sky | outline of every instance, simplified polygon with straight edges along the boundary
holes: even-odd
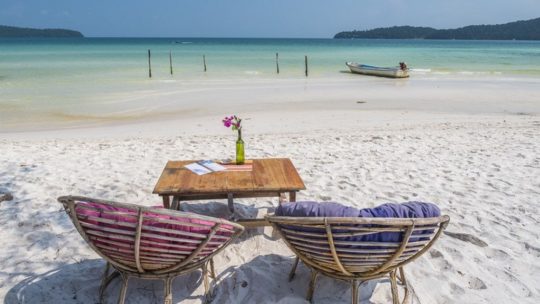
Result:
[[[356,29],[360,30],[398,25],[427,26],[438,28],[451,28],[475,24],[495,24],[540,17],[540,0],[159,0],[155,1],[141,0],[0,0],[0,25],[5,25],[40,28],[67,28],[77,30],[89,37],[253,37],[304,38],[330,38],[339,31]]]

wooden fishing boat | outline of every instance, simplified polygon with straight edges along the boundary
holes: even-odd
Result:
[[[350,62],[345,63],[350,69],[352,73],[384,77],[397,78],[404,78],[409,77],[408,69],[404,63],[400,63],[400,66],[396,67],[378,67],[367,65]]]

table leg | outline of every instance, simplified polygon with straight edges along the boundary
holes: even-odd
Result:
[[[176,196],[174,196],[172,201],[171,208],[171,209],[176,210],[180,210],[180,201],[181,201],[180,197]]]
[[[289,194],[289,202],[296,202],[296,191],[290,191]]]
[[[164,195],[163,197],[162,195],[163,203],[163,207],[167,209],[170,209],[170,196],[166,195]]]
[[[234,213],[233,195],[232,193],[231,193],[230,193],[227,195],[228,199],[228,207],[230,212],[233,213]]]

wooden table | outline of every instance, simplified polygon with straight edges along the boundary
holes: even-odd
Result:
[[[162,196],[164,208],[178,208],[181,201],[216,199],[228,199],[229,211],[234,212],[233,198],[280,197],[285,193],[289,193],[289,201],[296,201],[296,191],[305,190],[305,186],[290,159],[284,158],[277,159],[253,159],[253,171],[226,171],[214,172],[200,176],[187,169],[185,165],[196,162],[192,160],[182,161],[168,161],[152,193]],[[171,195],[174,201],[171,207]]]

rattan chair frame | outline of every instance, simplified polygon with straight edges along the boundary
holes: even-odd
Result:
[[[158,279],[164,281],[164,304],[172,304],[172,281],[177,276],[201,269],[202,273],[206,299],[211,298],[212,292],[209,277],[216,279],[213,257],[224,249],[244,231],[244,227],[236,223],[217,218],[173,210],[148,207],[80,196],[62,196],[57,199],[63,205],[66,212],[69,216],[78,232],[90,247],[107,262],[102,278],[99,292],[101,304],[103,302],[105,290],[115,277],[120,277],[122,281],[122,286],[117,303],[124,303],[128,286],[129,278],[134,277],[145,279]],[[145,212],[186,219],[195,219],[213,223],[209,233],[186,258],[172,265],[168,263],[163,265],[142,263],[140,253],[143,221]],[[123,263],[105,254],[94,244],[79,220],[76,211],[77,202],[97,203],[125,209],[136,212],[137,217],[136,232],[134,236],[134,249],[135,267]],[[225,230],[232,233],[227,241],[223,243],[209,254],[203,258],[198,257],[198,254],[207,247],[213,237],[217,237],[216,232]],[[199,225],[189,222],[182,222],[169,219],[160,221],[179,225],[196,227]],[[171,229],[159,228],[159,232],[172,233],[179,232]],[[145,265],[151,265],[153,269],[148,269]],[[107,232],[103,231],[103,236],[107,237]],[[186,231],[184,234],[189,235]]]
[[[350,282],[352,288],[351,297],[351,303],[357,304],[359,295],[358,288],[360,284],[370,280],[386,277],[390,279],[393,304],[398,304],[400,301],[397,287],[398,283],[404,286],[405,291],[403,299],[403,304],[411,295],[409,283],[406,279],[403,267],[415,260],[431,248],[447,226],[450,219],[447,215],[433,218],[374,218],[340,217],[287,217],[274,215],[265,217],[275,230],[279,232],[287,246],[297,255],[289,276],[289,280],[293,279],[300,259],[312,272],[306,299],[312,301],[316,280],[319,274],[323,274],[329,277]],[[373,234],[383,232],[401,232],[402,239],[400,243],[382,242],[340,241],[339,238]],[[291,227],[302,228],[308,232],[291,229]],[[354,245],[364,249],[354,249]],[[311,230],[322,231],[316,233]]]

